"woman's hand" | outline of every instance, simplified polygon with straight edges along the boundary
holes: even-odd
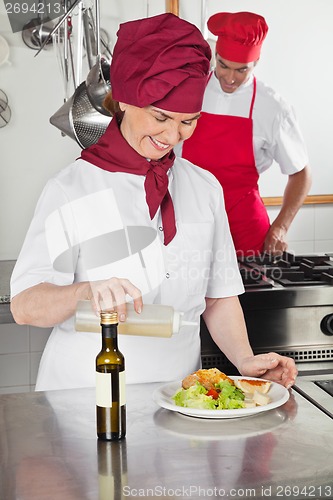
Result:
[[[288,389],[295,383],[296,378],[298,371],[293,359],[273,352],[269,352],[271,353],[255,355],[244,359],[239,368],[240,373],[245,376],[262,377],[269,380],[282,384]]]
[[[117,310],[121,322],[125,321],[126,317],[126,294],[133,299],[136,312],[140,313],[143,305],[141,291],[136,287],[127,279],[111,278],[112,279],[91,282],[85,281],[62,286],[44,282],[29,288],[16,295],[11,301],[11,311],[16,322],[22,325],[26,324],[41,327],[52,327],[64,321],[74,315],[79,300],[90,300],[93,308],[98,314],[102,309]]]
[[[90,288],[91,292],[89,298],[95,311],[99,313],[102,310],[110,310],[112,311],[117,310],[119,319],[122,323],[126,318],[126,295],[129,295],[133,300],[134,308],[137,313],[140,313],[143,305],[141,291],[136,287],[127,279],[117,278],[114,277],[107,280],[105,280],[90,282]]]

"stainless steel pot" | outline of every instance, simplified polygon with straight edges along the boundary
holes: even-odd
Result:
[[[44,21],[39,18],[33,19],[23,27],[22,34],[22,38],[26,46],[34,50],[39,50],[43,45],[46,49],[48,45],[52,45],[52,38],[50,34],[54,25],[48,21]]]

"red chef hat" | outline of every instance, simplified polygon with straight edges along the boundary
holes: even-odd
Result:
[[[213,34],[218,36],[216,47],[217,53],[224,59],[234,62],[244,63],[256,61],[259,57],[262,44],[268,32],[268,27],[265,20],[262,16],[249,12],[240,12],[236,13],[218,13],[210,17],[207,24],[209,29]]]
[[[204,91],[210,66],[211,50],[198,28],[192,24],[170,13],[166,13],[152,17],[128,22],[121,24],[117,34],[118,39],[114,49],[111,67],[111,85],[113,98],[118,101],[140,107],[152,105],[168,111],[187,113],[195,113],[201,111]]]

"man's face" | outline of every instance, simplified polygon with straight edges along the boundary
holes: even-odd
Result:
[[[158,160],[167,154],[179,142],[188,138],[192,135],[196,126],[200,113],[179,113],[167,111],[151,106],[141,108],[120,102],[120,109],[125,112],[121,124],[121,133],[133,149],[134,149],[142,156],[154,160]]]
[[[245,63],[239,63],[230,61],[223,59],[220,55],[216,53],[216,65],[215,74],[219,81],[222,90],[227,93],[232,93],[236,91],[240,85],[246,82],[249,78],[253,71],[257,61],[253,62]]]

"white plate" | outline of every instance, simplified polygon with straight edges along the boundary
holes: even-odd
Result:
[[[219,410],[210,410],[202,409],[186,408],[175,405],[172,397],[181,387],[181,381],[167,383],[154,391],[153,398],[156,403],[163,408],[181,413],[185,415],[199,418],[218,419],[244,417],[271,410],[280,406],[289,400],[289,392],[285,387],[279,384],[272,382],[269,391],[267,393],[271,400],[269,404],[252,408],[247,408]],[[235,380],[239,378],[244,378],[252,380],[264,380],[251,377],[244,377],[230,376],[231,379]]]

